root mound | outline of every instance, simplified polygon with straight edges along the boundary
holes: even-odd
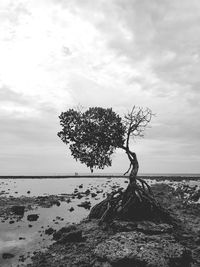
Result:
[[[157,202],[154,197],[148,184],[144,180],[140,179],[138,184],[138,181],[134,183],[130,183],[125,191],[123,191],[120,189],[111,193],[107,198],[99,203],[93,207],[89,215],[89,219],[99,219],[100,224],[104,222],[110,222],[114,219],[134,221],[149,220],[169,223],[173,223],[174,220],[168,211]]]

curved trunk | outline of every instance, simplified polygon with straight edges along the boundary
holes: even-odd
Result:
[[[130,184],[134,184],[136,183],[136,179],[139,168],[139,164],[137,158],[136,153],[132,152],[129,150],[127,152],[129,160],[130,160],[130,165],[131,169],[129,177],[129,180]]]
[[[143,180],[137,176],[139,166],[137,158],[136,153],[130,151],[128,146],[126,147],[121,147],[125,150],[130,161],[130,166],[128,170],[125,174],[129,172],[129,183],[125,191],[120,190],[115,190],[105,199],[98,204],[95,205],[90,212],[89,217],[91,219],[99,219],[99,224],[106,222],[108,223],[113,221],[113,219],[128,220],[134,221],[141,220],[160,220],[164,222],[171,222],[172,218],[168,211],[161,207],[154,198],[151,192],[149,185]]]

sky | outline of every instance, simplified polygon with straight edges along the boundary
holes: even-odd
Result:
[[[131,141],[131,149],[137,153],[140,167],[140,173],[200,173],[200,88],[200,0],[97,0],[0,0],[0,175],[49,175],[73,173],[89,173],[88,169],[73,159],[67,146],[58,138],[57,133],[61,129],[58,117],[62,111],[81,105],[87,108],[91,106],[112,107],[114,111],[122,115],[134,106],[150,108],[156,115],[152,119],[151,128],[147,129],[144,138]],[[113,157],[112,167],[104,169],[104,173],[123,172],[127,170],[129,163],[123,151],[117,150]]]

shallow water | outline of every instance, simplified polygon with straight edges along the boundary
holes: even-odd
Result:
[[[0,182],[1,190],[5,190],[8,195],[10,196],[14,196],[16,197],[24,195],[29,196],[34,196],[53,195],[69,193],[73,193],[75,187],[76,187],[81,184],[83,184],[85,189],[86,188],[92,185],[96,186],[97,185],[102,186],[109,179],[107,178],[64,178],[54,179],[50,178],[50,179],[46,178],[48,179],[1,179]],[[117,178],[113,178],[112,181],[120,183],[122,179]],[[27,194],[28,191],[30,191],[30,194]]]
[[[5,252],[13,253],[16,256],[12,259],[4,260],[0,256],[0,266],[4,267],[7,266],[17,266],[19,257],[22,253],[26,257],[33,252],[49,245],[52,241],[50,236],[44,234],[45,229],[51,227],[56,230],[64,226],[68,223],[78,223],[89,214],[89,210],[76,206],[86,200],[91,202],[92,206],[100,201],[103,197],[103,192],[110,192],[113,186],[127,187],[127,185],[124,178],[114,178],[110,179],[106,178],[83,178],[79,179],[75,178],[70,178],[66,179],[1,179],[0,182],[1,190],[0,194],[8,199],[12,196],[19,198],[24,196],[29,197],[52,195],[73,194],[75,188],[77,188],[79,192],[85,192],[88,188],[92,192],[100,191],[95,199],[90,196],[84,197],[81,199],[71,199],[71,203],[61,201],[59,206],[54,205],[49,208],[39,207],[35,207],[35,209],[25,212],[23,218],[10,224],[10,219],[8,219],[4,222],[0,221],[0,255]],[[39,216],[38,220],[30,223],[27,219],[28,214],[38,214]],[[31,260],[29,259],[19,265],[20,266],[25,266]],[[75,208],[73,212],[68,211],[71,207]],[[83,188],[79,188],[82,183]]]
[[[79,199],[75,198],[69,203],[61,201],[59,206],[54,205],[50,208],[38,207],[33,208],[35,209],[26,211],[20,220],[10,224],[10,219],[8,219],[4,222],[0,220],[0,254],[7,252],[14,254],[14,258],[7,260],[3,260],[1,256],[0,257],[0,266],[4,267],[11,266],[26,266],[30,261],[30,257],[23,263],[19,263],[18,260],[20,255],[29,256],[35,251],[43,249],[52,243],[52,236],[45,235],[44,231],[48,228],[59,229],[69,223],[78,223],[89,214],[89,210],[76,206],[86,200],[91,202],[92,206],[104,198],[103,193],[107,193],[111,191],[113,186],[125,188],[127,185],[126,178],[100,178],[90,177],[88,178],[38,179],[0,179],[0,186],[1,190],[0,195],[6,198],[10,198],[10,196],[19,197],[25,196],[30,198],[33,197],[50,195],[73,194],[75,188],[77,188],[79,192],[85,192],[88,188],[92,192],[99,192],[96,198],[89,196]],[[181,183],[187,183],[190,185],[198,185],[200,189],[200,181],[191,181],[173,182],[169,180],[160,181],[171,185],[171,186],[176,187]],[[27,219],[28,214],[38,214],[39,216],[38,220],[30,223]],[[158,179],[147,180],[149,184],[159,183]],[[73,212],[68,211],[71,207],[75,208]],[[82,188],[78,187],[82,184]]]

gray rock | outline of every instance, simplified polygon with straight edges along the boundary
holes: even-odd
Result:
[[[14,257],[16,255],[9,253],[3,253],[2,256],[3,259],[9,259]]]
[[[48,235],[50,235],[54,233],[56,231],[54,229],[50,227],[51,228],[47,228],[45,231],[45,234]]]
[[[31,214],[27,216],[27,220],[30,221],[37,221],[37,220],[39,217],[39,215],[37,214]]]
[[[197,202],[200,198],[200,188],[199,190],[195,192],[190,196],[190,200],[195,201],[193,202]]]
[[[15,205],[11,207],[11,211],[16,215],[24,216],[22,215],[24,215],[25,207],[26,206],[19,206]]]
[[[68,210],[71,212],[75,211],[74,210],[74,208],[72,207]]]
[[[64,233],[68,233],[72,231],[76,231],[77,229],[78,228],[74,225],[70,225],[66,227],[64,227],[62,228],[53,234],[53,239],[57,241],[57,240],[61,239],[61,238]]]
[[[97,194],[93,192],[91,193],[91,197],[93,197],[93,198],[97,196]]]
[[[82,231],[80,230],[74,230],[76,231],[72,231],[68,233],[64,233],[61,238],[60,237],[59,243],[63,244],[71,242],[81,242],[83,239],[82,235]]]
[[[112,227],[116,232],[120,232],[137,231],[142,232],[149,235],[153,235],[167,233],[171,233],[173,229],[173,226],[163,223],[156,223],[149,221],[141,221],[137,222],[125,221],[115,221],[112,223]]]
[[[107,262],[113,266],[121,266],[125,267],[132,266],[159,267],[170,267],[174,266],[179,267],[189,267],[192,261],[191,251],[185,248],[181,245],[175,242],[174,238],[167,234],[159,236],[157,235],[153,235],[149,236],[138,232],[133,231],[131,232],[126,232],[118,233],[105,241],[99,244],[94,251],[94,254],[100,262]]]
[[[91,207],[91,202],[89,201],[85,201],[81,203],[76,206],[82,207],[89,210]]]

